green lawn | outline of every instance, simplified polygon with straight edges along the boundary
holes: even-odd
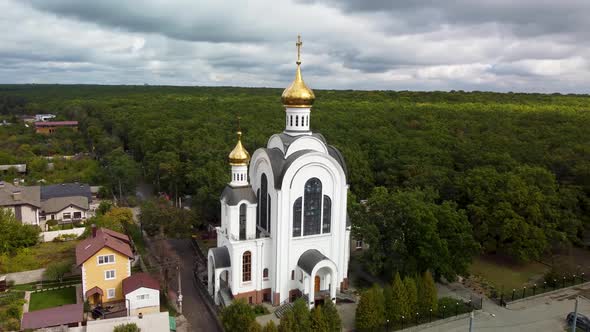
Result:
[[[29,311],[33,311],[48,308],[59,306],[67,304],[72,304],[76,303],[76,287],[68,287],[56,290],[55,290],[32,293],[29,306]]]
[[[500,259],[492,256],[483,256],[475,259],[470,268],[470,273],[481,278],[495,286],[498,291],[502,290],[507,291],[513,289],[521,289],[523,286],[531,284],[542,278],[549,269],[546,265],[536,262],[532,262],[524,264],[519,264]]]

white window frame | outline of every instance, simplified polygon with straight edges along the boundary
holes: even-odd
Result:
[[[362,239],[358,240],[357,239],[355,245],[356,249],[361,249],[363,248],[363,244],[364,244]]]
[[[116,293],[115,288],[109,288],[111,289],[107,289],[107,298],[109,299],[114,298],[116,297]],[[112,297],[111,295],[112,293]]]
[[[149,294],[139,294],[141,295],[137,295],[136,298],[138,300],[148,300],[149,298]]]
[[[110,254],[108,255],[103,255],[97,256],[97,264],[100,265],[115,264],[116,260],[115,256],[114,254]],[[103,258],[103,263],[100,262],[100,258]],[[110,261],[109,257],[112,257],[112,261]]]
[[[72,213],[70,212],[64,212],[62,215],[62,219],[65,220],[71,220],[72,218]]]
[[[103,273],[105,273],[105,280],[112,280],[116,279],[116,270],[107,270]],[[108,276],[109,272],[112,272],[112,274],[113,275],[110,279]]]

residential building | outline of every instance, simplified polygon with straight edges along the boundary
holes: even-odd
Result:
[[[346,213],[348,185],[346,164],[340,152],[328,143],[322,135],[311,131],[311,109],[315,98],[312,90],[307,87],[302,78],[298,58],[294,82],[282,93],[282,100],[285,110],[285,131],[270,137],[266,147],[256,150],[251,158],[242,144],[240,131],[236,146],[230,154],[231,180],[221,194],[221,226],[217,228],[217,247],[208,251],[208,290],[217,304],[225,304],[233,298],[242,298],[251,303],[270,302],[275,305],[301,297],[305,299],[310,307],[323,301],[328,296],[335,302],[337,291],[348,288],[348,267],[350,252],[350,228]]]
[[[126,305],[130,316],[144,315],[156,312],[160,312],[160,286],[157,280],[152,277],[147,273],[136,273],[123,280],[123,292],[125,296]]]
[[[84,299],[89,301],[90,305],[119,301],[123,301],[125,298],[122,285],[124,280],[131,275],[131,262],[134,258],[129,239],[127,235],[103,228],[98,229],[93,226],[90,237],[80,242],[76,247],[76,264],[81,267],[82,273],[82,291]]]
[[[62,128],[68,128],[77,132],[78,128],[78,121],[48,121],[46,122],[35,122],[36,133],[43,134],[49,134],[54,133],[57,129]]]
[[[40,225],[40,212],[41,208],[40,193],[40,186],[22,186],[11,184],[6,182],[0,181],[0,207],[12,211],[18,221],[20,221],[25,224]]]
[[[9,164],[5,165],[0,165],[0,171],[8,171],[12,169],[16,170],[16,172],[23,174],[27,172],[27,164]]]
[[[36,114],[35,117],[35,121],[41,122],[45,122],[56,117],[56,115],[52,114]]]

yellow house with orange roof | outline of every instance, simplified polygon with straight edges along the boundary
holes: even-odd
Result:
[[[93,226],[92,231],[92,235],[88,238],[80,242],[76,247],[76,264],[81,267],[82,273],[82,291],[85,300],[88,300],[91,305],[118,301],[122,301],[126,298],[123,293],[122,281],[131,275],[131,262],[134,257],[130,244],[130,240],[126,235],[104,228],[97,229]]]

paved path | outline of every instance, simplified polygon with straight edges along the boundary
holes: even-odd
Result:
[[[191,245],[190,240],[182,240],[172,239],[168,241],[180,258],[182,263],[183,268],[181,272],[183,300],[183,314],[187,319],[191,326],[191,331],[215,332],[219,330],[214,318],[207,309],[203,299],[193,283],[193,268],[196,257]]]
[[[526,332],[565,331],[565,316],[574,309],[575,297],[581,289],[576,287],[572,289],[562,291],[555,294],[525,301],[513,305],[511,309],[500,307],[488,301],[484,301],[484,306],[481,312],[476,313],[474,321],[474,331],[509,331]],[[439,331],[467,331],[469,326],[469,319],[464,319],[421,330],[430,332]],[[579,312],[590,317],[590,301],[584,300],[580,300],[579,305]]]

